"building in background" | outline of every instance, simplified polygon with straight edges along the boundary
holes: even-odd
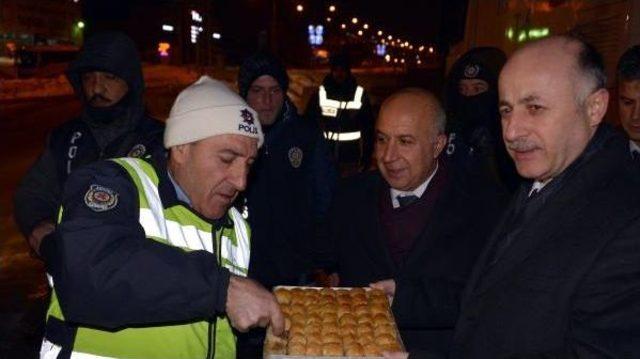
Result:
[[[78,45],[82,43],[84,25],[81,14],[81,4],[72,0],[1,0],[0,5],[0,56],[12,57],[20,47],[42,45],[50,46],[63,45]]]

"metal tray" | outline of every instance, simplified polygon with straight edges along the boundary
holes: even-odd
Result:
[[[266,359],[377,359],[384,358],[381,356],[360,356],[356,357],[350,356],[313,356],[291,355],[270,353],[267,349],[269,344],[266,339],[264,344],[263,351],[263,358]],[[404,344],[401,337],[391,308],[389,307],[388,309],[395,332],[401,351],[406,351]],[[277,286],[273,288],[274,291],[281,288],[290,290],[295,288],[306,289],[315,289],[319,290],[324,287],[294,286]],[[330,289],[339,290],[348,290],[356,288],[354,287],[333,287]],[[362,287],[365,291],[369,291],[372,289],[368,287]]]

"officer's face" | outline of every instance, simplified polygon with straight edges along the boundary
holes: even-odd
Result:
[[[284,93],[278,82],[271,76],[266,75],[262,75],[255,80],[251,85],[247,94],[247,102],[258,114],[260,123],[264,125],[270,125],[275,122],[284,104]]]
[[[347,79],[349,74],[347,69],[341,66],[336,66],[331,69],[332,76],[335,81],[339,84],[345,83]]]
[[[525,49],[511,58],[501,73],[499,87],[503,139],[510,155],[514,160],[519,174],[524,177],[543,181],[558,175],[582,153],[605,113],[608,99],[606,90],[592,92],[593,84],[575,70],[578,45],[557,41],[549,42]]]
[[[489,87],[488,83],[486,81],[478,79],[460,79],[458,86],[458,91],[462,96],[469,97],[475,96],[488,91]]]
[[[174,178],[187,195],[192,203],[192,207],[205,217],[211,219],[219,219],[224,215],[235,199],[238,193],[246,188],[246,179],[251,165],[254,161],[257,153],[257,139],[239,135],[230,134],[213,136],[197,142],[173,147],[171,153],[169,165]]]
[[[634,80],[630,81],[621,81],[618,87],[619,97],[619,112],[621,124],[631,140],[632,140],[640,145],[640,80]]]
[[[94,107],[109,107],[119,102],[128,92],[128,86],[126,81],[108,72],[96,71],[82,73],[81,77],[84,94],[88,104]]]
[[[446,136],[438,134],[436,129],[434,111],[420,99],[413,95],[404,94],[397,97],[385,103],[381,109],[376,125],[376,132],[375,153],[378,167],[382,175],[391,187],[398,190],[409,191],[413,190],[425,181],[435,168],[438,157],[446,142]]]

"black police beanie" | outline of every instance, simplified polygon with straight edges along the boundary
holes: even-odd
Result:
[[[241,66],[238,75],[238,87],[240,95],[246,99],[249,88],[254,81],[259,77],[264,75],[268,75],[274,78],[278,83],[284,92],[288,91],[289,79],[286,70],[280,61],[270,54],[264,53],[257,53],[246,59]]]

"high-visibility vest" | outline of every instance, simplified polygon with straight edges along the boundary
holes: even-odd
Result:
[[[357,86],[354,95],[353,99],[349,101],[340,101],[333,99],[329,99],[324,85],[320,85],[318,94],[319,98],[319,105],[322,111],[322,116],[333,117],[337,117],[338,111],[342,109],[353,110],[359,110],[362,106],[362,98],[364,90],[361,86]]]
[[[143,160],[131,158],[113,159],[126,170],[138,189],[140,213],[139,222],[149,240],[154,240],[189,251],[194,250],[204,250],[216,254],[219,264],[228,269],[231,273],[242,276],[247,276],[250,253],[250,231],[248,225],[237,210],[232,207],[227,214],[233,222],[233,228],[215,228],[216,249],[212,240],[213,226],[185,207],[180,205],[164,208],[158,189],[159,179],[153,167]],[[129,328],[116,331],[106,331],[85,327],[77,327],[71,358],[206,358],[210,357],[221,358],[235,358],[236,340],[227,317],[219,318],[215,322],[203,321],[184,324],[153,327]],[[47,316],[47,321],[53,317],[61,321],[65,321],[54,288]],[[56,358],[62,347],[50,342],[45,338],[41,350],[41,358]]]
[[[320,85],[318,93],[319,99],[319,104],[323,116],[328,117],[337,117],[340,110],[359,110],[362,106],[362,98],[364,90],[361,86],[357,86],[352,100],[348,101],[340,101],[333,99],[329,99],[324,85]],[[361,131],[340,132],[326,131],[325,130],[324,135],[327,140],[344,142],[342,141],[353,141],[361,139]]]

